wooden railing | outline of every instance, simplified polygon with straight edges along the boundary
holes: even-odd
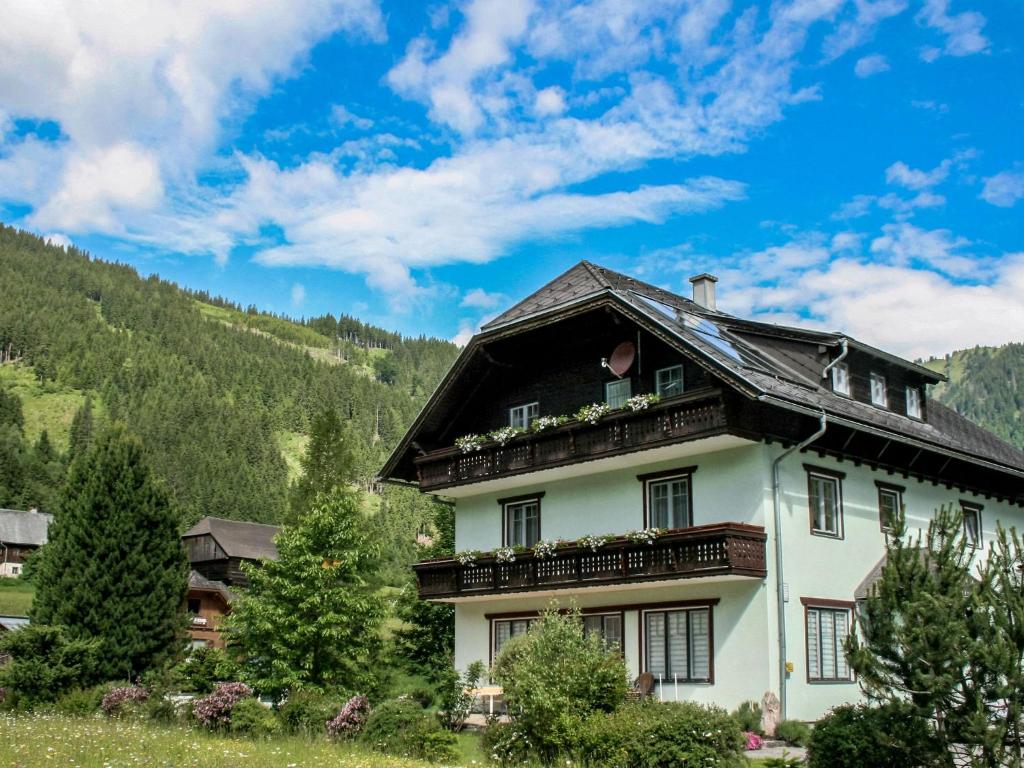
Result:
[[[421,490],[432,490],[610,456],[681,440],[720,434],[726,427],[725,411],[719,390],[707,390],[679,397],[638,412],[616,412],[594,424],[575,422],[546,431],[518,436],[504,446],[493,443],[466,454],[455,448],[433,451],[415,459]]]
[[[721,523],[671,531],[661,535],[652,544],[636,543],[624,538],[613,539],[595,551],[576,544],[558,548],[553,556],[539,559],[532,551],[517,554],[513,562],[498,563],[493,556],[481,557],[473,565],[463,565],[452,559],[424,561],[415,565],[420,597],[432,599],[556,589],[576,589],[599,585],[730,575],[766,578],[766,535],[762,527],[736,523]]]

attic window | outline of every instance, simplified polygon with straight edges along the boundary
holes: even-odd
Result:
[[[527,429],[532,422],[539,417],[539,402],[532,402],[522,405],[513,407],[509,409],[509,427]]]
[[[906,392],[906,411],[907,415],[918,420],[922,418],[921,397],[921,390],[916,387],[907,387]]]
[[[676,365],[669,367],[660,369],[656,371],[656,394],[662,397],[668,397],[682,394],[683,390],[683,365]]]
[[[606,383],[605,390],[605,399],[607,404],[612,408],[619,408],[624,407],[631,394],[631,380],[628,378],[618,380]]]
[[[871,373],[870,378],[871,400],[872,404],[881,407],[888,407],[888,402],[886,380],[881,374]]]
[[[844,363],[837,363],[831,370],[833,392],[849,397],[851,393],[850,389],[849,370],[848,365]]]

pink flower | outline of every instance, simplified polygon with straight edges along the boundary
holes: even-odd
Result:
[[[747,731],[749,732],[745,732],[746,742],[745,750],[760,750],[763,746],[763,740],[757,733]]]
[[[349,699],[337,716],[327,722],[326,727],[330,736],[343,738],[353,736],[359,733],[368,718],[370,707],[366,696],[358,695]]]

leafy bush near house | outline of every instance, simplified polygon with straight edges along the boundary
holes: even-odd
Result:
[[[310,736],[318,736],[324,734],[328,721],[335,717],[344,704],[340,696],[326,693],[316,690],[302,689],[291,692],[277,710],[284,729],[289,733]]]
[[[236,682],[218,684],[212,693],[193,702],[192,711],[193,715],[198,722],[209,729],[214,730],[228,727],[231,723],[233,709],[242,700],[252,697],[253,691],[247,684]]]
[[[761,706],[755,701],[744,701],[730,714],[738,724],[741,729],[746,732],[752,732],[764,736],[761,726],[762,710]]]
[[[354,738],[363,730],[370,713],[369,699],[365,696],[358,695],[349,699],[338,714],[330,719],[326,724],[327,733],[333,738]]]
[[[598,712],[591,715],[579,726],[576,753],[580,761],[586,766],[609,766],[613,768],[731,768],[746,765],[743,755],[744,735],[734,720],[724,709],[689,702],[649,703],[626,704],[613,713]]]
[[[454,734],[443,729],[436,719],[414,702],[406,700],[384,702],[372,710],[359,738],[366,744],[386,754],[411,757],[436,762],[451,762],[458,759],[457,739]]]
[[[22,708],[30,708],[39,703],[53,702],[65,691],[89,686],[96,681],[97,669],[98,641],[72,638],[63,627],[33,624],[0,637],[0,655],[9,654],[12,660],[0,670],[0,684],[6,691],[7,705]]]
[[[210,647],[194,648],[185,660],[178,664],[174,669],[179,685],[198,694],[211,693],[219,682],[237,679],[240,667],[222,649]]]
[[[52,706],[57,713],[73,716],[90,716],[100,710],[101,704],[107,692],[112,688],[112,684],[107,683],[85,688],[76,688],[63,693]]]
[[[914,709],[907,704],[891,703],[880,706],[848,705],[837,707],[816,724],[808,744],[808,768],[861,768],[868,765],[874,768],[920,768],[925,766],[950,765],[948,756],[943,756],[926,722],[915,716]]]
[[[148,700],[150,696],[150,691],[144,687],[131,685],[110,688],[102,698],[100,707],[107,716],[117,716],[139,711]]]
[[[776,737],[788,744],[799,747],[805,747],[808,743],[811,737],[811,729],[809,725],[801,721],[795,720],[785,720],[780,722],[776,728]]]
[[[253,738],[269,738],[279,734],[283,730],[280,721],[273,711],[259,702],[256,698],[250,697],[241,699],[231,708],[229,730],[233,733],[240,734]]]
[[[485,667],[481,661],[471,663],[464,674],[460,675],[453,665],[443,671],[438,687],[440,703],[439,720],[446,729],[457,732],[462,729],[470,713],[474,698],[472,690],[478,687],[479,683],[485,672]]]
[[[615,649],[607,649],[597,636],[584,636],[582,619],[578,611],[561,614],[552,609],[545,612],[527,633],[508,642],[495,662],[494,677],[502,687],[509,713],[531,745],[535,755],[545,762],[573,748],[579,720],[594,712],[611,712],[622,704],[629,686],[628,677],[621,654]]]
[[[481,741],[481,750],[493,762],[503,766],[521,765],[526,763],[530,760],[531,745],[520,724],[513,722],[490,722],[482,734]]]

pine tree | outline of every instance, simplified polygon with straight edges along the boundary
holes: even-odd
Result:
[[[73,637],[97,638],[101,644],[100,673],[102,679],[130,679],[174,655],[180,647],[182,623],[181,607],[187,583],[187,564],[176,527],[177,516],[166,492],[156,484],[137,439],[126,436],[120,428],[112,428],[95,439],[89,451],[74,464],[61,500],[59,513],[50,530],[50,539],[39,567],[38,589],[32,608],[32,622],[66,626]]]
[[[385,614],[382,599],[364,577],[373,570],[379,550],[368,534],[357,494],[350,489],[336,488],[328,494],[320,494],[299,522],[285,527],[277,539],[278,559],[247,568],[251,585],[235,604],[229,619],[230,643],[246,654],[252,682],[258,690],[275,695],[296,687],[365,691],[376,671],[374,662],[379,645],[378,630]]]
[[[70,429],[70,442],[68,454],[68,458],[72,460],[86,453],[92,440],[94,429],[93,406],[91,397],[86,397],[85,403],[75,412]]]
[[[17,395],[0,390],[0,426],[14,425],[19,432],[23,429],[24,423],[23,411],[21,401]]]
[[[301,460],[302,477],[293,485],[290,502],[290,519],[294,521],[299,519],[310,507],[317,494],[329,493],[336,488],[345,487],[352,479],[356,457],[348,431],[333,408],[328,408],[314,418],[311,429],[310,441],[305,454]]]

